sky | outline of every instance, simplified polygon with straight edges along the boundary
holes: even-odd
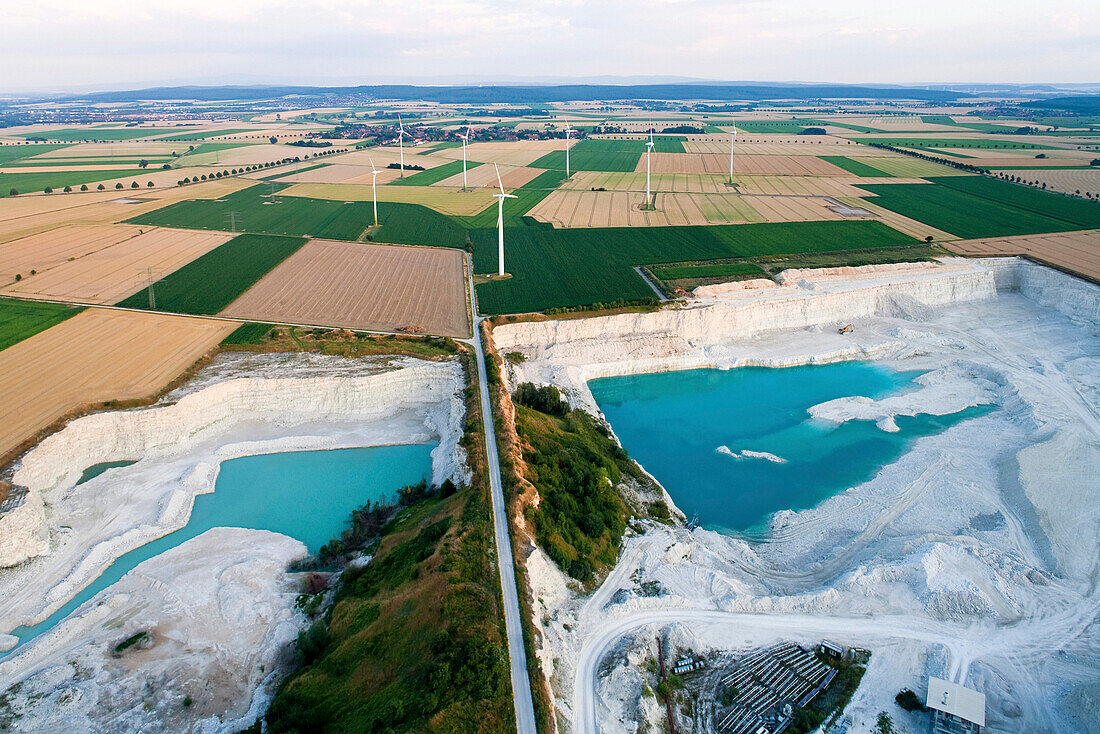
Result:
[[[1053,4],[1028,0],[920,0],[916,2],[787,0],[217,0],[7,0],[0,2],[0,86],[4,91],[95,89],[168,83],[245,83],[336,84],[417,81],[441,76],[504,77],[676,76],[723,80],[889,83],[1032,82],[1090,83],[1100,81],[1100,1],[1062,0]]]

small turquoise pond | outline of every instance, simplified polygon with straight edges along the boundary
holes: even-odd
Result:
[[[137,565],[215,527],[238,527],[273,531],[298,539],[313,553],[346,527],[351,511],[371,500],[392,499],[398,489],[430,477],[432,444],[408,445],[264,454],[228,460],[221,464],[214,492],[197,496],[187,526],[124,554],[64,606],[40,624],[15,629],[12,633],[23,643],[48,630],[88,600],[117,581]],[[113,467],[97,464],[98,473]]]
[[[848,362],[827,365],[784,368],[744,368],[725,371],[707,369],[595,379],[588,383],[592,393],[628,453],[661,482],[682,512],[707,528],[725,532],[761,534],[769,517],[777,511],[804,509],[871,478],[881,467],[898,459],[917,438],[934,434],[967,418],[989,412],[987,407],[971,408],[948,416],[897,417],[898,433],[887,433],[868,421],[851,421],[838,425],[809,418],[808,409],[816,404],[847,396],[879,398],[911,389],[918,373],[894,372],[870,363]]]

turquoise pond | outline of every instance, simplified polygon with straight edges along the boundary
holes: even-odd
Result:
[[[845,396],[880,398],[915,388],[913,381],[920,373],[894,372],[869,363],[845,362],[829,365],[782,368],[744,368],[725,371],[708,369],[595,379],[588,382],[591,391],[627,452],[662,484],[680,509],[707,529],[757,536],[765,532],[767,519],[778,510],[811,508],[825,499],[871,478],[882,467],[899,458],[918,437],[931,435],[965,419],[989,412],[988,407],[970,408],[948,416],[897,417],[898,433],[887,433],[868,421],[851,421],[838,425],[809,418],[808,409],[817,404]],[[746,450],[771,455],[771,459],[743,455]]]
[[[371,500],[392,499],[398,489],[430,478],[432,444],[288,452],[248,456],[222,462],[214,492],[197,496],[187,526],[124,554],[63,607],[41,623],[12,631],[23,643],[47,631],[82,604],[123,577],[137,565],[215,527],[237,527],[275,531],[300,540],[313,553],[347,526],[351,511]],[[102,473],[112,467],[97,465],[88,469]]]

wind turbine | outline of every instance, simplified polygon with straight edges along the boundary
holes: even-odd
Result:
[[[646,192],[646,197],[644,209],[649,210],[651,198],[650,176],[651,166],[651,154],[654,148],[653,135],[653,127],[651,122],[649,139],[646,144],[647,151]]]
[[[377,196],[377,175],[382,172],[377,169],[373,161],[368,155],[368,160],[370,161],[372,169],[372,181],[373,203],[374,225],[376,228],[378,225]]]
[[[730,166],[729,183],[732,187],[734,183],[733,177],[734,173],[734,143],[736,135],[736,125],[733,121],[731,133],[730,158]]]
[[[460,134],[458,135],[462,140],[463,164],[463,191],[468,191],[467,178],[467,161],[466,150],[468,141],[473,132],[471,128],[468,124],[468,129],[465,135]]]
[[[570,161],[569,157],[570,143],[570,137],[572,130],[569,125],[567,118],[566,120],[565,134],[566,144],[565,150],[566,166],[566,179],[570,178]]]
[[[404,170],[405,172],[403,153],[403,137],[410,134],[404,130],[400,114],[398,114],[399,123],[399,127],[398,131],[399,137],[400,162],[401,170],[400,178],[404,179]]]
[[[504,264],[504,233],[503,210],[503,203],[506,198],[518,198],[516,195],[505,194],[499,172],[499,168],[495,162],[494,167],[496,171],[500,193],[492,195],[498,200],[498,275],[503,277],[505,273]]]

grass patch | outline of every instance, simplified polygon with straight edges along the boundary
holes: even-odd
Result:
[[[749,262],[730,262],[726,263],[650,267],[650,271],[657,279],[665,281],[672,280],[721,277],[728,278],[739,278],[762,277],[766,274],[759,266]]]
[[[892,177],[892,175],[861,161],[841,156],[818,156],[823,160],[839,167],[848,172],[861,177]]]
[[[32,145],[0,145],[0,164],[6,164],[16,160],[39,155],[61,148],[69,147],[63,144],[34,144]]]
[[[305,242],[304,238],[264,235],[244,234],[230,240],[156,282],[153,287],[156,300],[156,310],[201,315],[212,315],[221,311],[276,266],[300,248]],[[143,290],[120,302],[119,306],[148,309],[148,294]]]
[[[915,244],[915,240],[875,221],[841,221],[833,222],[801,222],[699,227],[556,229],[548,227],[510,227],[505,234],[511,278],[477,285],[480,310],[487,314],[510,313],[651,299],[654,292],[632,267],[675,262],[768,256],[897,246]],[[474,267],[476,272],[494,272],[497,265],[496,230],[484,229],[469,232],[474,246]]]
[[[386,185],[427,186],[438,182],[463,171],[463,161],[452,161],[424,171],[418,172],[403,179],[396,179]],[[483,164],[479,162],[469,161],[466,166],[468,170]]]
[[[61,304],[22,301],[0,298],[0,350],[5,349],[23,340],[49,328],[78,313],[83,309]]]
[[[623,172],[635,170],[641,156],[645,151],[644,141],[626,141],[585,139],[576,143],[570,148],[570,171],[588,171]],[[528,167],[559,170],[565,170],[565,150],[551,152],[530,163]]]
[[[79,141],[109,141],[126,140],[149,137],[173,132],[172,128],[119,128],[113,129],[79,128],[51,131],[26,133],[19,136],[26,139],[37,140]]]
[[[875,204],[964,238],[972,238],[1055,232],[1100,226],[1100,207],[1095,203],[1017,185],[989,178],[951,176],[931,179],[935,185],[911,184],[865,185],[861,187],[876,194]]]
[[[139,182],[140,188],[144,188],[149,176],[156,169],[143,169],[136,168],[125,170],[83,170],[73,171],[0,173],[0,196],[7,196],[12,188],[21,193],[40,192],[49,187],[60,193],[65,186],[78,187],[82,184],[90,184],[101,181],[115,179],[128,179]],[[123,184],[126,191],[131,190],[130,180]]]

